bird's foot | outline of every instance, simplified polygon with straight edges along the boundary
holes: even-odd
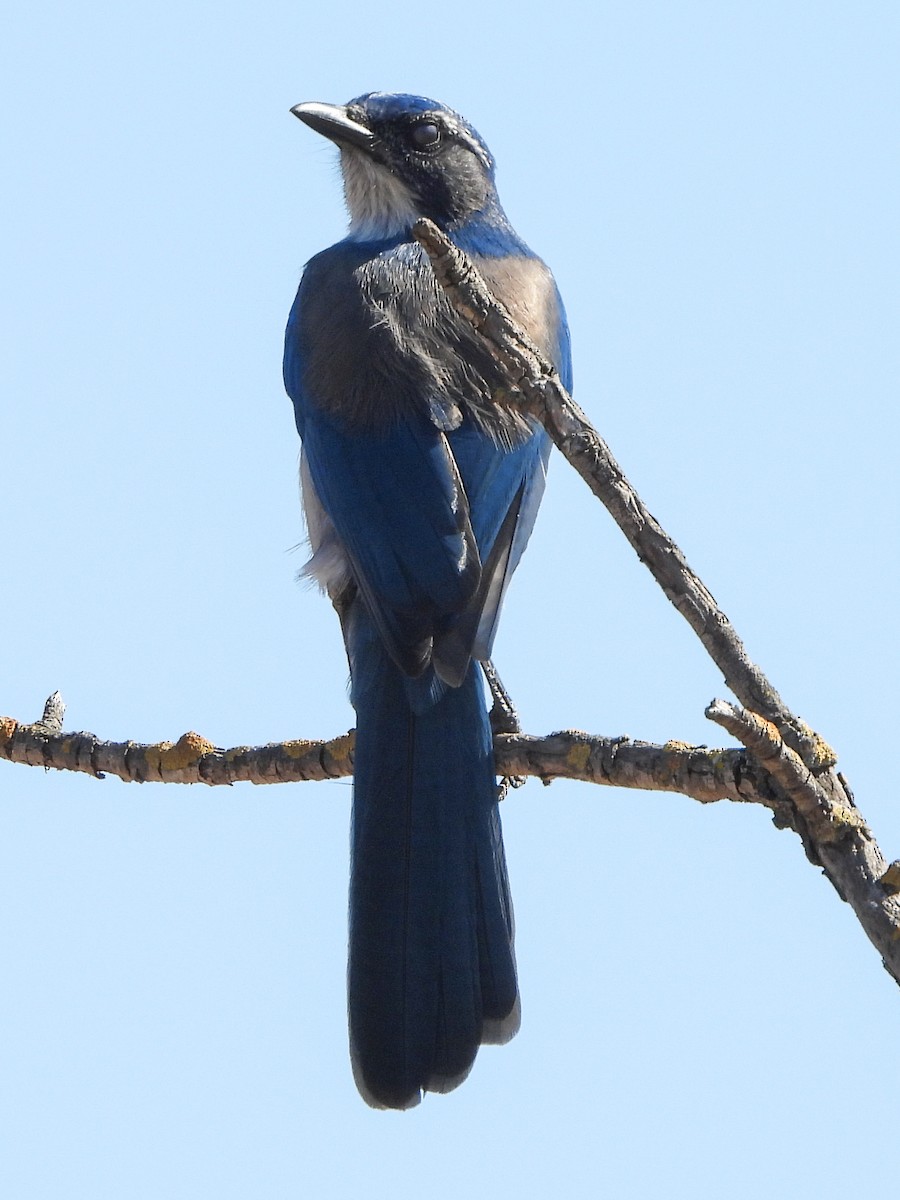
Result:
[[[521,733],[521,724],[516,709],[491,660],[484,660],[481,664],[493,701],[489,716],[492,733],[496,735],[501,733],[512,734]]]
[[[493,702],[489,715],[492,735],[521,733],[521,725],[517,711],[491,660],[484,660],[481,665],[490,690]],[[498,780],[498,800],[504,800],[510,789],[522,787],[527,779],[523,776],[513,776],[505,775]]]

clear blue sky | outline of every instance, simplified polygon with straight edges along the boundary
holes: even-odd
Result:
[[[287,113],[301,99],[340,101],[374,88],[431,94],[470,116],[497,155],[503,204],[520,232],[553,267],[570,310],[578,398],[788,702],[832,742],[888,857],[900,857],[900,806],[891,777],[897,672],[898,120],[900,12],[895,2],[623,2],[447,6],[347,4],[48,2],[9,15],[0,52],[5,180],[0,198],[4,337],[0,480],[4,524],[0,712],[33,720],[55,687],[69,702],[67,725],[113,739],[160,740],[194,728],[221,746],[344,732],[352,723],[338,625],[327,603],[292,580],[302,561],[295,430],[279,378],[282,328],[304,260],[342,235],[344,220],[333,150]],[[504,806],[516,914],[524,1026],[511,1046],[483,1051],[466,1086],[404,1115],[372,1113],[357,1097],[347,1061],[344,1002],[348,784],[219,790],[130,786],[0,764],[0,1187],[9,1200],[279,1200],[301,1196],[745,1198],[833,1198],[895,1180],[900,997],[853,918],[789,833],[775,831],[763,810],[533,781]],[[699,645],[581,483],[557,460],[539,525],[507,605],[496,658],[532,733],[570,726],[652,740],[722,741],[702,709],[724,686]]]

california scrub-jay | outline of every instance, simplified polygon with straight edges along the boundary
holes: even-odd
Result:
[[[456,113],[436,102],[413,95],[368,93],[343,106],[305,102],[291,111],[338,146],[350,224],[348,236],[307,263],[287,326],[284,372],[302,442],[302,494],[312,556],[305,570],[330,596],[340,616],[350,666],[352,702],[356,710],[348,984],[351,1059],[357,1087],[369,1105],[404,1109],[419,1103],[422,1091],[449,1092],[467,1076],[480,1043],[504,1043],[520,1026],[512,912],[501,834],[491,735],[479,662],[489,658],[504,592],[527,543],[543,491],[550,442],[540,426],[519,412],[484,341],[450,306],[410,228],[419,216],[431,218],[471,257],[486,281],[570,385],[569,341],[564,311],[550,271],[515,234],[498,202],[492,156],[478,133]]]

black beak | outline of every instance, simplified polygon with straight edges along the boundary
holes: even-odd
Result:
[[[358,119],[349,115],[346,107],[315,102],[306,102],[294,106],[290,111],[311,128],[339,145],[349,145],[369,150],[377,139],[369,128]]]

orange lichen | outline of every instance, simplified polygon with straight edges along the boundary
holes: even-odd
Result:
[[[196,732],[186,732],[174,745],[168,742],[159,743],[156,747],[147,747],[148,760],[152,749],[158,751],[158,763],[161,771],[181,771],[197,765],[201,757],[215,751],[215,746]]]

